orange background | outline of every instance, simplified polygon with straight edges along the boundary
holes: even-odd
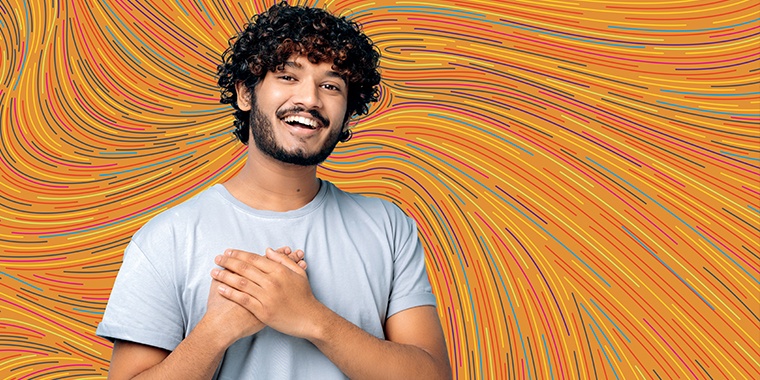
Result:
[[[307,2],[359,21],[382,52],[382,97],[369,116],[357,123],[353,140],[340,146],[319,173],[346,190],[391,200],[417,220],[456,379],[554,378],[760,378],[760,237],[759,128],[759,12],[756,1],[675,1],[651,3],[628,1],[346,1]],[[18,379],[105,377],[112,345],[94,335],[129,237],[152,216],[233,175],[245,161],[243,147],[232,140],[230,107],[219,105],[214,73],[229,39],[250,16],[267,8],[272,2],[81,0],[63,2],[0,0],[0,377]]]

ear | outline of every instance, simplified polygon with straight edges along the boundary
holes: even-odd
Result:
[[[251,96],[250,92],[245,84],[241,81],[236,83],[237,102],[238,108],[244,111],[250,111],[251,107]]]
[[[352,138],[353,134],[352,129],[353,125],[347,121],[343,123],[343,125],[339,138],[339,142],[343,142],[344,143],[348,141]]]
[[[345,132],[352,128],[357,124],[358,124],[358,120],[353,118],[347,113],[344,119],[341,131]]]

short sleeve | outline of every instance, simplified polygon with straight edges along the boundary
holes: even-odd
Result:
[[[387,314],[387,318],[401,311],[414,307],[426,305],[436,305],[435,300],[426,271],[424,251],[418,236],[415,221],[399,211],[400,220],[397,226],[395,239],[396,247],[393,259],[393,279]]]
[[[119,271],[102,320],[95,333],[111,341],[119,339],[161,348],[172,351],[184,338],[184,323],[178,297],[168,273],[158,270],[133,240],[125,250],[123,263]]]

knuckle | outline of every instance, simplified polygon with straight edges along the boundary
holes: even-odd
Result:
[[[238,289],[242,289],[246,287],[248,283],[247,279],[243,277],[239,277],[237,281]]]

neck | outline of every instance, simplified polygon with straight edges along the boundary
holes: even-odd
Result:
[[[255,209],[281,212],[293,210],[303,207],[314,198],[319,190],[320,183],[316,175],[316,166],[310,166],[306,167],[283,163],[263,154],[256,149],[249,149],[247,162],[238,174],[223,185],[237,199]]]

